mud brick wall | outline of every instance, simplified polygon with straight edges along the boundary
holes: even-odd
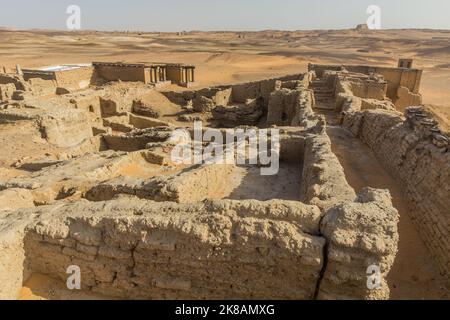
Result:
[[[342,201],[352,201],[356,198],[356,194],[346,181],[344,171],[337,158],[331,149],[331,142],[328,136],[325,132],[306,138],[303,169],[301,188],[301,198],[306,203],[313,204],[325,209],[329,208],[336,203]]]
[[[94,73],[94,68],[90,67],[79,68],[70,70],[62,71],[55,71],[55,78],[59,87],[75,90],[83,89],[88,88],[93,81]]]
[[[300,91],[294,90],[285,89],[281,89],[271,93],[269,100],[267,119],[267,126],[276,125],[290,125],[296,115],[299,102]]]
[[[0,102],[7,100],[12,98],[14,91],[16,91],[16,87],[15,84],[11,83],[7,83],[9,84],[0,84]]]
[[[261,98],[263,107],[267,108],[269,100],[270,94],[277,89],[281,88],[281,81],[274,79],[265,80],[256,82],[246,83],[232,86],[232,100],[237,103],[245,103],[247,99],[252,99]]]
[[[166,76],[168,80],[172,81],[172,83],[174,83],[179,84],[183,82],[183,76],[182,74],[183,70],[181,67],[177,66],[166,66]]]
[[[83,140],[88,139],[93,137],[93,133],[90,121],[89,113],[83,110],[73,109],[61,109],[61,110],[46,114],[38,121],[48,142],[59,147],[71,147],[80,144]]]
[[[394,177],[403,184],[405,194],[410,204],[410,214],[434,259],[438,264],[442,273],[450,278],[450,156],[448,138],[446,143],[445,135],[430,131],[433,127],[433,122],[426,118],[419,112],[418,116],[413,115],[405,121],[402,117],[385,111],[367,111],[347,114],[344,123],[347,127],[352,127],[352,131],[373,150],[378,158]]]
[[[148,143],[157,142],[163,142],[168,140],[171,136],[173,128],[165,127],[159,127],[157,128],[136,129],[131,132],[122,135],[104,134],[103,137],[109,149],[119,151],[135,151],[145,149]]]
[[[310,90],[302,87],[295,90],[283,89],[274,91],[270,96],[269,101],[267,117],[267,126],[276,125],[299,126],[307,128],[317,125],[318,118],[313,111],[314,99],[313,92]]]
[[[126,81],[131,81],[135,82],[140,81],[145,83],[149,83],[149,74],[144,66],[140,67],[124,66],[116,66],[100,65],[96,65],[95,70],[96,76],[108,81],[119,81],[117,80]]]
[[[119,297],[157,299],[228,299],[233,298],[270,299],[311,299],[314,295],[323,260],[324,239],[313,234],[318,231],[320,212],[316,207],[298,204],[298,209],[294,211],[273,204],[265,205],[246,205],[241,201],[224,201],[216,203],[183,206],[170,204],[154,205],[150,202],[135,201],[132,208],[129,201],[115,200],[109,203],[96,203],[80,208],[80,203],[67,205],[54,209],[67,218],[42,221],[30,227],[24,242],[28,262],[34,272],[57,275],[63,280],[67,279],[66,268],[71,265],[78,265],[81,269],[81,288],[108,295]],[[82,217],[76,215],[81,209],[87,214]],[[124,217],[125,212],[134,214]]]
[[[397,210],[393,207],[389,191],[365,188],[358,195],[356,201],[337,204],[328,210],[321,222],[321,233],[327,240],[325,268],[320,283],[320,287],[317,293],[317,299],[389,299],[389,288],[386,282],[386,277],[392,266],[397,252],[398,236],[397,226],[399,218]],[[379,268],[379,285],[373,289],[367,286],[369,267]]]

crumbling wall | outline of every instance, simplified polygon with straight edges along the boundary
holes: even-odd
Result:
[[[69,70],[59,71],[55,71],[55,77],[58,87],[64,88],[68,90],[76,90],[85,89],[89,87],[94,80],[94,68],[90,67],[83,67],[81,68],[77,68]]]
[[[23,235],[10,233],[5,234],[1,228],[0,242],[0,298],[2,300],[15,300],[19,295],[26,277],[24,277],[24,271],[25,252],[23,246]],[[0,211],[0,216],[2,215]]]
[[[218,106],[213,109],[212,114],[214,119],[220,126],[227,127],[233,127],[241,125],[256,126],[259,122],[264,113],[263,108],[259,99],[247,99],[245,103],[236,105],[226,106]]]
[[[436,122],[428,118],[422,109],[412,109],[407,110],[407,118],[406,122],[401,116],[386,111],[374,110],[347,114],[344,123],[345,127],[350,127],[355,135],[372,148],[378,158],[386,169],[404,185],[404,193],[408,200],[411,208],[410,214],[433,257],[438,264],[442,273],[446,276],[450,276],[450,219],[449,215],[450,199],[450,167],[449,138],[436,127]]]
[[[153,128],[141,129],[136,129],[124,135],[107,134],[103,136],[107,145],[109,149],[119,151],[135,151],[145,149],[148,143],[157,142],[163,142],[168,140],[171,136],[173,128],[167,127],[157,127]]]
[[[331,151],[331,142],[327,134],[323,132],[319,134],[310,136],[305,142],[305,149],[301,189],[301,197],[304,202],[316,205],[324,209],[331,207],[334,203],[345,201],[353,201],[356,197],[354,190],[350,187],[345,178],[345,174],[341,165],[335,154]]]
[[[132,112],[134,103],[136,99],[142,96],[150,90],[151,88],[147,86],[125,87],[113,85],[105,87],[105,92],[101,95],[100,100],[100,104],[102,117],[107,117],[119,115],[126,112]]]
[[[327,240],[326,254],[327,258],[325,268],[318,292],[318,299],[353,299],[361,297],[368,299],[389,299],[389,288],[386,282],[386,277],[392,266],[397,252],[397,246],[399,238],[397,228],[399,218],[397,210],[393,207],[389,191],[366,188],[358,196],[355,202],[339,204],[333,207],[326,212],[320,227],[321,232]],[[374,275],[372,279],[367,277]]]
[[[16,300],[22,289],[24,283],[30,275],[28,266],[26,261],[24,245],[25,229],[28,224],[32,221],[34,217],[18,212],[12,213],[12,211],[4,210],[0,207],[0,294],[0,300]]]
[[[200,97],[204,97],[212,100],[214,105],[217,106],[226,106],[231,102],[231,98],[232,90],[230,87],[225,87],[223,88],[208,88],[202,89],[196,92],[196,98]],[[201,110],[197,110],[196,101],[194,98],[193,103],[194,110],[198,111],[202,111]]]
[[[198,201],[202,201],[206,199],[219,199],[233,190],[228,190],[231,185],[231,180],[235,165],[225,165],[213,164],[211,165],[203,165],[197,168],[172,176],[167,179],[163,178],[159,183],[159,187],[153,189],[157,190],[154,199],[158,201],[175,201],[179,203],[193,203]]]
[[[237,103],[245,103],[247,99],[256,99],[260,97],[262,98],[262,105],[267,108],[270,96],[272,92],[281,88],[281,81],[274,79],[264,80],[255,82],[233,85],[232,88],[232,100]]]
[[[312,63],[308,64],[308,71],[310,72],[314,71],[316,75],[318,78],[322,78],[325,72],[328,71],[343,71],[344,69],[342,65],[325,65],[311,64]]]
[[[394,68],[371,66],[349,65],[317,65],[309,64],[309,71],[315,71],[318,77],[322,77],[326,72],[331,70],[338,71],[343,71],[363,74],[371,76],[375,74],[383,77],[387,84],[385,92],[387,97],[392,100],[397,107],[402,111],[408,103],[412,103],[409,105],[420,105],[421,101],[421,96],[419,93],[422,75],[423,71],[418,69]],[[372,85],[374,94],[379,91],[376,87]],[[363,93],[362,97],[368,98],[370,97]],[[359,96],[356,90],[354,95]]]
[[[9,83],[7,84],[0,84],[0,102],[11,99],[13,96],[14,91],[16,91],[16,87],[14,83]]]
[[[415,94],[419,94],[421,80],[422,76],[422,70],[414,69],[397,68],[375,67],[375,73],[382,75],[388,83],[388,88],[387,93],[388,97],[395,101],[397,91],[399,87],[406,87],[410,91]]]
[[[316,207],[299,204],[284,205],[273,202],[262,203],[257,201],[225,201],[187,205],[159,204],[141,200],[129,201],[124,199],[97,203],[80,202],[46,209],[51,209],[59,214],[29,226],[25,242],[27,259],[33,271],[55,276],[65,281],[67,277],[66,270],[71,264],[81,267],[81,281],[83,289],[118,297],[153,299],[312,299],[323,261],[324,238],[316,236],[321,212]]]
[[[84,92],[83,94],[70,94],[66,95],[66,99],[68,99],[71,104],[71,107],[82,110],[88,112],[90,119],[92,125],[96,125],[98,126],[102,124],[102,115],[100,97],[92,91],[87,92],[89,93]]]
[[[93,138],[93,133],[88,113],[82,110],[72,109],[61,109],[60,111],[56,111],[46,114],[39,120],[39,124],[42,129],[43,134],[49,143],[53,144],[59,147],[71,147],[80,144],[83,140]]]
[[[276,125],[290,125],[292,121],[296,114],[300,92],[296,90],[282,89],[271,93],[269,100],[267,119],[267,126]]]
[[[398,89],[396,98],[394,101],[397,108],[401,111],[405,111],[406,107],[420,105],[422,104],[422,98],[421,94],[416,94],[411,92],[407,87],[401,86]]]
[[[29,85],[29,89],[33,95],[37,96],[52,95],[56,93],[57,84],[55,80],[47,80],[39,78],[32,78],[28,81]]]
[[[44,168],[29,175],[16,177],[5,181],[0,181],[0,190],[26,189],[30,193],[20,192],[26,201],[19,203],[23,206],[28,203],[32,206],[35,203],[41,205],[50,204],[56,201],[68,198],[77,199],[81,197],[91,188],[96,184],[109,179],[119,176],[121,173],[121,169],[131,164],[137,159],[142,158],[141,153],[132,153],[128,154],[118,153],[111,151],[107,151],[102,153],[90,154],[80,157],[60,162]]]
[[[275,91],[271,94],[269,101],[267,117],[267,126],[275,125],[284,126],[284,125],[291,126],[313,127],[317,122],[317,116],[315,116],[313,109],[314,101],[313,92],[310,90],[302,87],[295,90],[283,89]]]
[[[24,79],[22,76],[14,74],[4,74],[0,73],[0,84],[8,84],[13,83],[15,86],[17,90],[21,90],[24,91],[27,89],[28,85],[28,84]]]
[[[375,99],[380,100],[384,100],[386,97],[387,84],[381,82],[371,81],[363,79],[352,79],[350,82],[353,94],[358,97],[363,98]]]
[[[119,194],[126,194],[136,196],[140,198],[149,199],[160,202],[169,201],[180,203],[193,203],[207,200],[224,198],[232,192],[234,187],[232,181],[236,166],[223,164],[205,164],[185,169],[179,168],[180,172],[167,176],[156,177],[149,180],[139,179],[125,179],[121,177],[113,180],[107,181],[94,187],[86,194],[86,198],[92,201],[98,201],[109,200]]]

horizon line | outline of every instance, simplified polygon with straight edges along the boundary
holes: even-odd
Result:
[[[71,33],[94,32],[99,32],[112,33],[116,32],[125,33],[129,32],[138,33],[188,33],[198,32],[209,33],[230,33],[245,32],[249,33],[272,32],[291,32],[314,31],[342,31],[353,30],[357,31],[356,27],[352,28],[323,29],[268,29],[246,30],[229,30],[225,29],[209,30],[194,29],[190,30],[166,31],[150,30],[126,29],[119,29],[115,30],[109,29],[91,29],[69,30],[65,28],[26,28],[16,27],[0,26],[0,31],[54,31]],[[402,30],[431,31],[450,31],[450,28],[446,29],[427,27],[429,28],[403,27],[401,28],[392,28],[370,29],[363,30],[363,32],[376,32]],[[358,25],[365,25],[363,23]]]

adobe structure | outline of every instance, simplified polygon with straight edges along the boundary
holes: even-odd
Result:
[[[0,121],[5,125],[20,125],[23,131],[35,132],[53,152],[42,158],[23,158],[13,165],[24,174],[0,180],[0,298],[16,299],[24,282],[34,273],[46,274],[65,283],[69,265],[81,267],[83,290],[120,298],[171,299],[389,299],[388,275],[397,256],[399,236],[397,227],[399,216],[388,191],[366,187],[356,192],[349,184],[342,165],[333,151],[328,129],[333,128],[345,131],[371,148],[379,160],[404,187],[417,227],[444,276],[450,278],[450,216],[450,148],[449,137],[420,106],[404,108],[410,100],[419,99],[420,70],[361,66],[333,66],[311,65],[306,73],[248,83],[182,91],[158,92],[178,108],[176,118],[161,118],[155,107],[144,103],[140,98],[157,89],[149,85],[152,67],[145,65],[107,65],[94,63],[101,76],[112,79],[114,74],[136,81],[131,83],[112,82],[48,97],[57,80],[12,75],[0,74]],[[172,161],[171,152],[175,146],[173,132],[184,127],[190,134],[195,120],[202,120],[219,135],[229,134],[229,128],[279,129],[279,172],[272,176],[260,176],[261,164],[179,164]],[[380,268],[380,281],[376,288],[368,287],[368,270],[373,267]],[[170,79],[171,67],[157,68],[160,80]]]
[[[172,83],[187,87],[191,86],[195,83],[194,73],[195,67],[181,64],[146,63],[133,64],[127,63],[116,63],[94,62],[93,65],[99,77],[109,81],[115,81],[119,80],[126,81],[140,81],[145,83],[160,84]]]
[[[90,64],[80,64],[76,65],[62,65],[37,69],[24,69],[20,71],[25,81],[29,81],[31,79],[40,79],[50,81],[54,81],[59,88],[64,88],[68,90],[75,90],[86,89],[91,85],[94,75],[94,71]]]

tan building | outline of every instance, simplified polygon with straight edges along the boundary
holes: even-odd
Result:
[[[174,83],[183,86],[190,86],[194,81],[194,73],[195,67],[181,64],[149,63],[136,63],[136,64],[117,62],[118,63],[98,62],[94,62],[93,65],[94,66],[98,77],[102,78],[108,81],[115,81],[119,80],[126,81],[140,81],[146,83],[157,84]]]
[[[91,84],[94,73],[93,67],[89,64],[77,64],[75,65],[62,65],[47,67],[36,69],[23,69],[22,74],[25,81],[32,79],[52,80],[55,81],[58,87],[74,90],[85,89]]]

